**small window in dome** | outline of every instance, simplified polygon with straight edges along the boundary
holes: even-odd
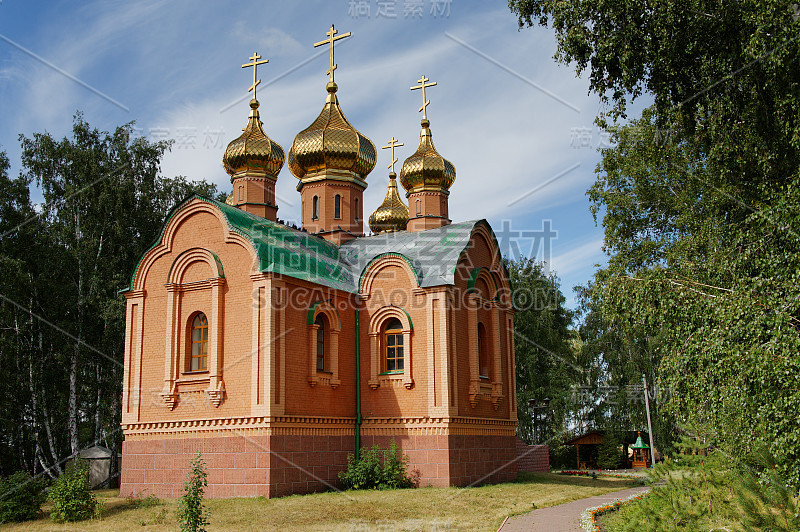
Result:
[[[336,194],[334,200],[334,218],[337,219],[341,219],[341,196],[338,194]]]
[[[312,200],[312,220],[317,220],[319,217],[319,200],[318,196],[314,196]]]

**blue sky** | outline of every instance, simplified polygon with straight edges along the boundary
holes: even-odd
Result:
[[[176,144],[161,164],[164,175],[208,180],[229,191],[231,183],[220,162],[227,143],[239,135],[247,120],[251,72],[240,67],[255,50],[271,62],[258,70],[260,110],[266,133],[288,151],[295,135],[314,120],[324,105],[328,50],[313,48],[333,23],[341,33],[352,32],[352,37],[336,43],[338,97],[348,120],[380,148],[393,135],[406,145],[396,151],[400,161],[412,154],[418,144],[421,92],[408,90],[423,74],[439,85],[428,90],[428,114],[437,150],[456,165],[457,178],[450,194],[450,213],[453,221],[488,218],[506,251],[546,258],[559,277],[570,308],[576,306],[572,287],[589,281],[597,263],[604,263],[601,228],[594,225],[585,191],[592,184],[599,157],[596,148],[607,143],[592,122],[600,107],[596,97],[587,95],[588,81],[575,77],[574,69],[554,63],[555,42],[552,31],[537,28],[520,31],[504,0],[378,0],[362,1],[340,0],[279,2],[117,1],[88,2],[0,0],[0,148],[8,152],[14,176],[20,171],[18,135],[46,131],[59,138],[70,134],[73,114],[80,109],[91,126],[108,130],[134,120],[143,137],[176,139]],[[299,219],[299,198],[294,177],[285,166],[277,179],[278,217],[291,221]],[[364,210],[374,210],[386,194],[388,150],[379,150],[377,166],[368,178]],[[547,258],[541,236],[549,226],[556,233]]]

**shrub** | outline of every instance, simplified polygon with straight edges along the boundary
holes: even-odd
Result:
[[[209,514],[203,503],[204,490],[207,485],[207,473],[205,469],[205,464],[199,451],[191,461],[189,470],[184,485],[184,493],[179,502],[177,513],[178,523],[182,532],[205,532],[205,526],[209,524]]]
[[[76,459],[70,464],[65,472],[56,479],[50,490],[49,496],[54,505],[51,511],[51,519],[56,522],[68,522],[84,520],[95,516],[99,508],[97,500],[91,489],[88,479],[89,471],[88,464],[84,461]]]
[[[19,522],[35,518],[40,512],[41,506],[47,498],[45,491],[46,481],[41,478],[33,477],[25,471],[16,473],[4,478],[0,478],[0,523]]]
[[[562,445],[567,438],[560,440],[554,440],[549,447],[549,465],[551,469],[568,469],[577,467],[574,447]]]
[[[347,469],[339,473],[339,477],[345,489],[375,489],[408,488],[414,487],[414,481],[407,473],[409,457],[401,452],[393,439],[388,449],[382,449],[377,445],[367,450],[363,450],[358,461],[353,454],[348,455]]]
[[[144,508],[149,508],[161,505],[163,502],[157,497],[153,493],[146,496],[143,496],[141,491],[139,493],[128,497],[128,506],[135,509]]]

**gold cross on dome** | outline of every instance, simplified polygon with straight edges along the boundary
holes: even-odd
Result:
[[[256,96],[256,87],[260,84],[261,80],[257,80],[257,66],[259,65],[268,63],[269,62],[268,58],[267,60],[259,61],[261,57],[257,52],[253,52],[255,53],[249,58],[251,62],[246,64],[242,64],[242,68],[253,67],[253,82],[251,86],[248,90],[248,92],[253,92],[253,100],[257,99]]]
[[[392,175],[395,173],[394,168],[394,164],[399,161],[395,156],[395,147],[404,146],[404,143],[399,143],[398,139],[392,138],[388,142],[387,146],[382,147],[382,149],[391,149],[391,163],[386,167],[391,170]]]
[[[326,34],[328,38],[314,44],[315,48],[326,44],[330,44],[330,52],[329,56],[330,60],[330,69],[325,73],[330,75],[330,82],[334,82],[334,72],[337,68],[337,66],[334,62],[334,42],[341,39],[351,36],[351,32],[337,36],[338,31],[332,25],[330,29]]]
[[[423,120],[427,120],[426,111],[426,107],[429,105],[430,101],[426,99],[426,95],[425,91],[426,87],[436,86],[438,84],[435,82],[425,84],[430,80],[423,75],[422,75],[421,79],[416,81],[421,85],[413,86],[409,89],[413,90],[422,89],[422,96],[423,104],[418,110],[423,113]]]

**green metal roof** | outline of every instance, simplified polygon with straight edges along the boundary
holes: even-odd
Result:
[[[643,442],[641,435],[640,433],[632,447],[634,449],[649,449],[649,446]]]
[[[261,271],[281,274],[352,293],[358,292],[361,279],[369,264],[380,255],[398,255],[409,263],[420,285],[424,287],[453,284],[455,269],[459,258],[469,243],[474,228],[479,224],[489,224],[484,220],[464,222],[419,232],[397,232],[357,238],[339,246],[317,236],[273,222],[218,201],[195,194],[181,202],[169,213],[158,239],[148,252],[163,239],[165,229],[177,212],[191,201],[198,200],[213,204],[225,217],[229,230],[240,234],[250,242],[257,254]],[[132,274],[128,290],[132,290],[134,281],[145,252]]]

